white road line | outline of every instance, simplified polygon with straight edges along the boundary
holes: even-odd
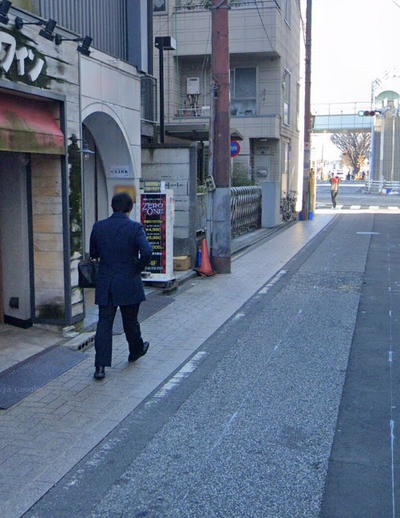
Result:
[[[162,388],[155,393],[151,400],[144,405],[147,407],[153,404],[166,396],[181,383],[181,381],[190,375],[200,364],[208,354],[208,353],[204,351],[200,351],[175,374],[168,382],[164,384]]]
[[[259,295],[263,295],[267,293],[268,293],[269,289],[270,288],[279,281],[279,279],[287,273],[285,270],[281,270],[273,277],[269,283],[260,290],[258,292]]]
[[[350,208],[350,210],[357,210],[361,209],[361,205],[351,205]]]

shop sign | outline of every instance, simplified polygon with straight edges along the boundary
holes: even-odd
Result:
[[[7,73],[10,69],[15,60],[17,64],[17,72],[19,77],[27,77],[31,82],[35,82],[39,77],[45,65],[45,60],[33,52],[32,48],[25,46],[23,46],[18,49],[16,39],[11,34],[0,31],[0,69]]]
[[[165,190],[166,185],[165,181],[145,181],[141,180],[140,183],[140,188],[146,193],[157,193],[161,192]]]
[[[141,221],[146,231],[147,238],[152,246],[153,252],[152,258],[150,264],[146,267],[146,271],[151,273],[162,274],[166,272],[166,234],[167,222],[166,195],[161,193],[154,194],[146,193],[141,195]]]
[[[127,178],[131,177],[130,170],[129,166],[111,166],[110,171],[110,177],[113,178]]]

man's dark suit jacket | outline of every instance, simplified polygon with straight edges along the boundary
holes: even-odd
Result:
[[[95,305],[108,305],[109,293],[112,293],[113,305],[117,306],[137,304],[145,300],[145,295],[142,281],[141,273],[152,257],[152,248],[146,237],[143,226],[139,223],[132,220],[125,214],[121,212],[114,212],[109,218],[95,223],[90,236],[90,258],[95,259],[100,259],[100,263],[95,294]]]

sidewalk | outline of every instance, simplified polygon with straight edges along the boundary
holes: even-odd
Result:
[[[142,322],[142,333],[151,344],[149,352],[139,363],[131,365],[127,361],[127,346],[123,335],[114,336],[113,368],[107,369],[106,379],[100,383],[93,379],[93,348],[85,351],[85,360],[7,410],[0,412],[0,482],[2,489],[0,516],[7,518],[19,518],[25,512],[113,429],[144,399],[195,353],[198,348],[251,297],[281,270],[283,266],[330,222],[335,214],[326,214],[309,221],[293,223],[268,238],[268,231],[261,231],[256,235],[260,237],[257,247],[246,248],[251,244],[244,238],[236,243],[237,249],[232,261],[232,274],[206,278],[194,277],[185,282],[184,286],[171,296],[173,300],[165,307]]]
[[[94,290],[85,290],[86,304],[86,317],[84,323],[84,327],[76,338],[72,339],[62,337],[61,333],[36,327],[24,329],[9,325],[0,325],[0,375],[9,369],[14,368],[24,362],[29,362],[31,358],[47,352],[53,345],[60,344],[75,350],[85,343],[93,341],[95,326],[97,322],[97,307],[94,303]],[[258,229],[232,239],[231,246],[232,256],[280,231],[287,226],[285,222],[272,229]],[[150,301],[159,289],[146,285],[146,292],[149,303],[142,304],[139,316],[140,320],[147,318],[148,314],[157,310]],[[188,280],[198,276],[194,270],[175,272],[178,289]],[[118,327],[118,313],[115,326]]]

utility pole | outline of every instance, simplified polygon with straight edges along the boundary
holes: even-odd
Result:
[[[231,196],[230,189],[230,74],[229,51],[229,0],[213,0],[211,9],[212,25],[212,51],[211,60],[212,82],[211,92],[212,114],[210,121],[210,152],[212,156],[212,169],[210,173],[213,177],[215,184],[215,189],[212,193],[212,216],[211,227],[212,265],[216,273],[231,273],[231,217],[230,200]]]
[[[305,57],[305,108],[304,115],[305,119],[304,128],[304,158],[303,181],[302,220],[309,220],[310,205],[310,194],[311,190],[310,173],[311,121],[311,36],[312,14],[312,0],[307,0],[306,15],[306,34]]]

